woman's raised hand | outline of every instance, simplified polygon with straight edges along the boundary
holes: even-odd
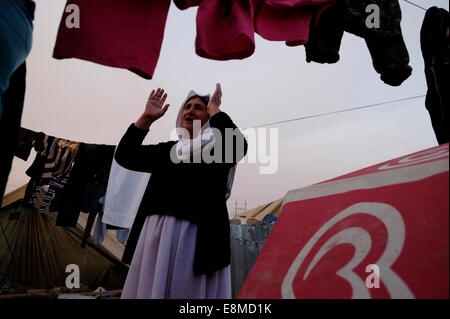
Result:
[[[167,95],[163,89],[158,88],[156,91],[152,90],[146,104],[144,113],[141,116],[135,123],[136,127],[144,129],[148,129],[153,122],[157,120],[165,114],[170,104],[164,105]]]
[[[169,104],[164,105],[165,101],[167,97],[167,93],[164,93],[164,89],[157,88],[159,89],[155,90],[152,90],[148,99],[145,109],[144,115],[153,121],[155,121],[164,115],[167,110],[169,106]]]
[[[219,106],[220,108],[221,102],[222,92],[220,83],[218,83],[217,82],[215,91],[213,94],[210,99],[207,107],[207,111],[210,116],[212,116],[219,112],[220,112]]]

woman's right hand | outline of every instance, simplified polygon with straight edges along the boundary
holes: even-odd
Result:
[[[156,91],[152,90],[148,99],[144,112],[135,124],[139,128],[148,129],[153,122],[157,120],[165,114],[170,104],[163,105],[166,99],[167,95],[163,89],[158,88]]]
[[[145,116],[154,121],[155,121],[164,115],[167,110],[169,106],[169,104],[164,105],[164,103],[167,97],[167,93],[164,93],[164,89],[162,89],[158,88],[155,93],[155,90],[152,90],[149,97],[145,108],[144,115]]]

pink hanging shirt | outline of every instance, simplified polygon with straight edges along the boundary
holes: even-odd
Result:
[[[331,5],[335,4],[335,0],[250,0],[253,18],[256,32],[265,39],[273,41],[286,41],[286,44],[291,46],[296,45],[302,45],[307,42],[311,21],[316,22],[323,11]]]

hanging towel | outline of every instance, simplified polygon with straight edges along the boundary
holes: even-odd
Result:
[[[104,214],[102,220],[103,223],[125,228],[131,228],[140,205],[145,191],[151,175],[150,173],[139,172],[126,169],[117,163],[115,159],[113,159],[107,187]]]

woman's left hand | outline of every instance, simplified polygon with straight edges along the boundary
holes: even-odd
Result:
[[[222,92],[220,83],[217,83],[216,85],[216,89],[212,96],[211,97],[207,106],[207,111],[210,116],[211,117],[217,113],[220,112],[219,105],[220,107],[221,103]]]

